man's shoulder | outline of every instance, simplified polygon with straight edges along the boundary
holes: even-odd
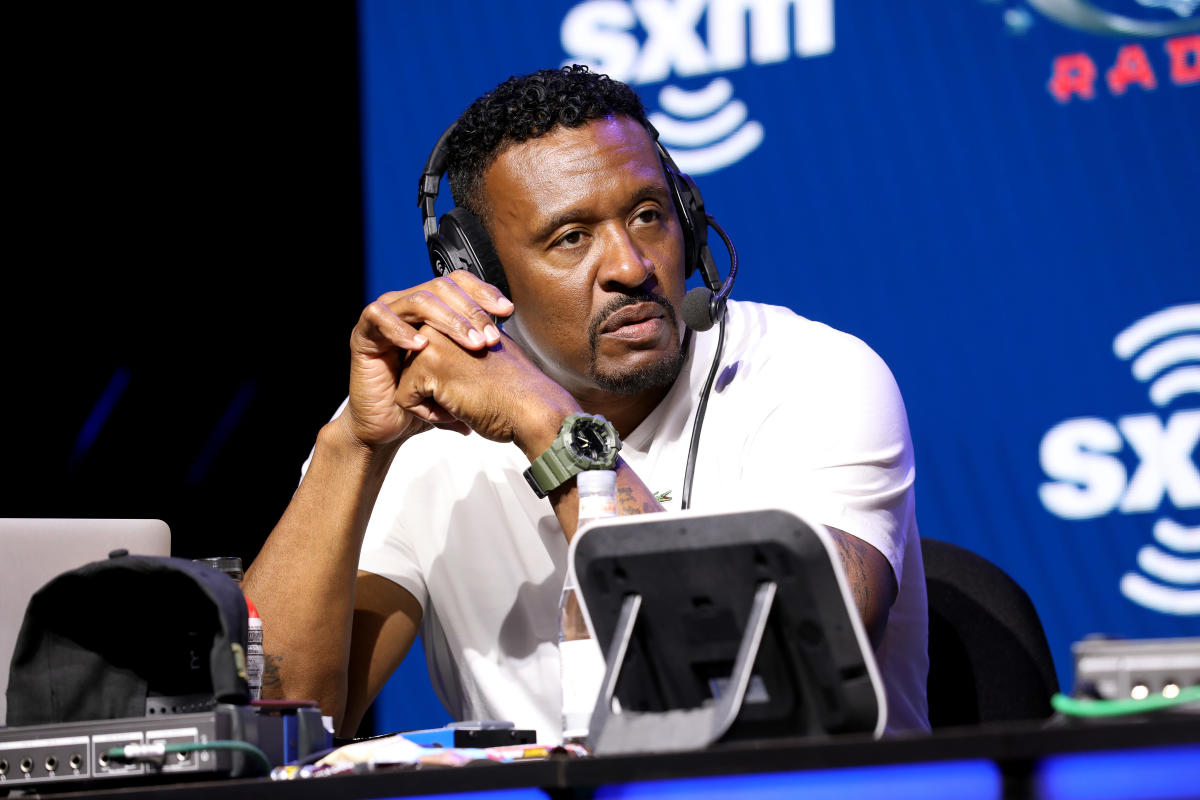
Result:
[[[855,335],[837,329],[825,323],[806,318],[783,306],[746,301],[730,301],[730,344],[727,352],[750,357],[762,365],[773,369],[835,371],[841,374],[856,371],[871,373],[890,372],[882,360],[869,345]]]

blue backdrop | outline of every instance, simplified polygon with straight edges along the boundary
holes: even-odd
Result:
[[[1200,160],[1200,0],[952,0],[906,3],[867,0],[593,0],[515,4],[462,0],[423,4],[366,0],[360,4],[369,298],[425,280],[428,273],[415,203],[416,177],[438,135],[472,99],[510,75],[572,61],[585,62],[635,85],[681,166],[699,180],[708,206],[737,242],[742,266],[734,296],[782,304],[863,338],[888,361],[905,395],[918,462],[918,516],[922,535],[961,543],[1000,564],[1027,589],[1042,615],[1064,687],[1071,686],[1070,643],[1094,632],[1140,637],[1200,635]],[[379,728],[398,729],[444,722],[446,714],[411,684],[425,669],[418,656],[392,681],[377,708]]]

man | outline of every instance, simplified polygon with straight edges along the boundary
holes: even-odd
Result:
[[[577,509],[573,478],[537,497],[523,475],[579,413],[604,415],[624,442],[616,465],[620,514],[635,514],[676,507],[666,496],[679,492],[696,401],[714,351],[716,333],[688,333],[679,315],[685,276],[683,232],[642,106],[630,88],[577,66],[511,79],[467,109],[451,137],[448,169],[456,203],[480,218],[502,267],[506,292],[463,271],[381,297],[365,309],[352,334],[349,398],[337,417],[322,429],[301,486],[246,577],[246,588],[264,619],[271,685],[282,696],[316,698],[348,736],[423,626],[435,687],[458,718],[508,718],[550,742],[558,736],[557,605]],[[885,676],[892,728],[925,728],[926,608],[913,506],[911,449],[902,402],[887,367],[860,341],[776,307],[731,302],[721,375],[708,406],[693,494],[696,510],[752,505],[790,509],[830,528]]]

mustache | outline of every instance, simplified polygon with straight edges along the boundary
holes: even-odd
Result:
[[[674,306],[667,298],[652,294],[648,290],[635,293],[626,294],[615,297],[594,315],[589,325],[589,340],[594,351],[599,339],[601,329],[606,319],[618,310],[624,307],[646,302],[654,303],[662,307],[666,312],[666,318],[670,324],[675,325],[677,317]]]

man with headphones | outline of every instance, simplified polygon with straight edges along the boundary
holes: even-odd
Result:
[[[925,728],[926,610],[913,503],[911,446],[902,402],[887,367],[860,341],[776,307],[730,302],[706,246],[707,216],[694,183],[673,166],[632,89],[580,66],[512,78],[475,102],[439,140],[421,178],[419,199],[435,278],[412,289],[387,293],[365,309],[351,336],[350,392],[340,412],[320,433],[301,485],[246,577],[245,588],[264,619],[269,668],[263,696],[316,698],[348,736],[421,629],[435,686],[451,713],[462,719],[509,719],[553,742],[558,735],[557,605],[577,513],[574,475],[585,469],[616,469],[620,514],[752,504],[798,510],[831,530],[884,676],[891,728]],[[438,221],[432,208],[444,170],[458,207]],[[710,291],[685,298],[685,277],[699,268]]]

